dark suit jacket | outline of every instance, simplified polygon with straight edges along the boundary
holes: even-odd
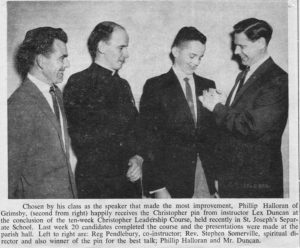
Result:
[[[64,149],[64,144],[61,135],[61,131],[55,115],[51,109],[47,101],[37,87],[27,78],[22,84],[11,96],[8,101],[8,168],[9,198],[75,198],[77,195],[74,175],[71,169],[69,161],[69,154]],[[67,148],[69,147],[69,139],[67,129],[65,129],[65,140]]]
[[[215,88],[215,85],[213,81],[200,77],[194,74],[194,78],[196,91],[198,118],[196,127],[182,88],[172,68],[168,73],[150,79],[146,82],[140,104],[140,125],[142,129],[142,140],[144,144],[144,176],[143,180],[146,187],[150,191],[166,187],[173,198],[189,198],[193,196],[195,171],[197,158],[199,152],[211,193],[214,193],[213,178],[213,170],[211,167],[210,158],[214,142],[212,138],[213,132],[214,122],[212,114],[203,107],[198,98],[204,89]]]
[[[286,125],[288,113],[288,75],[269,58],[257,69],[245,83],[243,87],[236,96],[231,106],[229,106],[230,94],[226,106],[217,104],[213,112],[216,118],[217,123],[222,133],[216,150],[218,157],[217,161],[219,169],[219,191],[221,197],[283,197],[283,177],[281,151],[281,140],[282,134]],[[237,79],[236,84],[239,80],[240,74]]]
[[[119,77],[118,75],[112,76],[112,72],[93,62],[90,67],[71,76],[68,81],[64,90],[64,100],[69,126],[69,131],[72,141],[73,148],[78,160],[76,171],[76,179],[78,190],[79,198],[132,198],[137,197],[136,185],[128,181],[126,175],[129,159],[136,154],[135,124],[138,112],[134,104],[130,87],[127,81]]]

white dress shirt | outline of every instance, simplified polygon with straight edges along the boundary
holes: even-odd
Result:
[[[186,75],[180,68],[175,65],[174,64],[172,68],[179,81],[184,94],[186,97],[186,83],[184,80],[184,78],[188,78],[189,79],[189,83],[191,87],[192,93],[192,97],[194,108],[195,116],[197,121],[197,107],[196,96],[195,83],[193,75]]]

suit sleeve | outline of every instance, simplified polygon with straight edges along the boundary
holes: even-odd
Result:
[[[140,110],[139,123],[141,135],[140,134],[141,153],[144,159],[143,171],[145,188],[149,191],[157,190],[165,187],[163,178],[165,177],[164,173],[162,169],[163,158],[164,148],[162,138],[164,131],[164,116],[160,107],[159,94],[159,90],[154,86],[156,82],[148,80],[145,84],[142,96],[140,102]]]
[[[274,79],[261,88],[257,93],[252,104],[242,109],[238,109],[234,107],[228,107],[218,103],[213,111],[216,119],[217,125],[237,136],[243,137],[250,140],[254,140],[260,137],[276,123],[286,119],[288,108],[288,79],[286,74],[272,78]]]
[[[26,159],[28,150],[30,146],[29,138],[31,133],[24,129],[24,123],[26,127],[31,125],[27,123],[31,123],[30,118],[25,114],[29,112],[25,110],[20,109],[20,107],[13,103],[8,103],[8,198],[12,199],[18,197],[16,194],[19,189],[22,175],[22,171],[27,162]]]

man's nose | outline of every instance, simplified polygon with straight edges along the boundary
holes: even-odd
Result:
[[[129,53],[127,48],[124,48],[123,53],[124,58],[128,58],[129,57]]]
[[[198,66],[200,64],[201,60],[202,59],[198,57],[194,57],[192,61],[193,65]]]
[[[194,65],[198,66],[200,63],[202,58],[200,57],[201,58],[196,58],[194,63],[196,64]]]
[[[234,50],[234,54],[236,54],[236,55],[241,53],[241,48],[237,46],[236,46]]]
[[[68,59],[66,58],[65,57],[64,64],[64,68],[69,68],[70,67],[70,63]]]

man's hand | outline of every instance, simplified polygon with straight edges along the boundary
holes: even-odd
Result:
[[[159,190],[156,192],[155,193],[155,198],[165,199],[168,198],[172,198],[167,189],[166,188],[162,188],[164,189]]]
[[[142,177],[142,168],[143,158],[137,155],[136,155],[131,158],[130,159],[128,164],[129,166],[129,168],[127,172],[127,177],[131,182],[135,182],[136,181]]]
[[[199,96],[199,99],[202,103],[205,108],[212,112],[217,104],[220,103],[224,105],[225,105],[226,99],[227,98],[225,94],[222,92],[218,90],[210,88],[209,90],[204,90],[202,96]]]

